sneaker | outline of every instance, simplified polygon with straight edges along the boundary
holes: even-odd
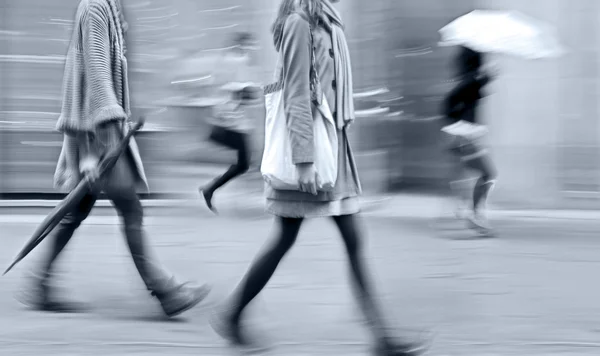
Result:
[[[25,306],[33,310],[58,313],[75,313],[82,312],[88,309],[87,306],[82,303],[73,301],[61,300],[56,297],[56,290],[53,290],[49,287],[47,279],[35,276],[31,276],[30,278],[29,286],[19,291],[15,296],[16,300]]]
[[[209,322],[213,330],[222,338],[233,346],[241,348],[246,354],[256,354],[263,353],[271,349],[271,345],[265,341],[259,342],[257,338],[250,338],[242,332],[240,323],[230,320],[229,313],[227,309],[221,307],[220,309],[214,309],[209,320]]]
[[[214,206],[212,202],[213,194],[209,189],[208,187],[200,187],[198,190],[199,192],[203,198],[207,206],[214,214],[218,214],[218,212]]]
[[[468,216],[467,220],[470,228],[479,232],[483,234],[488,234],[492,232],[493,230],[489,222],[483,215],[479,214],[473,214]]]
[[[187,283],[180,285],[176,290],[163,294],[152,293],[160,302],[164,312],[169,317],[174,317],[181,314],[186,311],[190,310],[204,300],[210,292],[210,288],[208,286],[204,285],[197,287],[192,287]]]
[[[425,343],[399,342],[395,342],[387,339],[375,347],[374,354],[376,356],[418,356],[422,355],[429,349],[429,345]]]
[[[234,345],[239,346],[244,346],[250,344],[246,339],[242,337],[240,323],[230,320],[228,312],[222,307],[221,310],[215,309],[212,311],[211,316],[209,321],[212,328],[219,336],[228,342]]]

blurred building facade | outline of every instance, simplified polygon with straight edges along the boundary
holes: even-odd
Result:
[[[600,191],[598,109],[595,98],[598,90],[598,36],[596,16],[600,5],[599,1],[495,0],[342,0],[339,5],[345,19],[355,74],[356,100],[359,119],[352,132],[366,186],[374,192],[396,188],[428,190],[445,185],[451,165],[440,132],[439,110],[441,98],[450,90],[452,48],[437,48],[438,29],[453,19],[476,8],[518,10],[555,25],[561,39],[569,49],[569,54],[559,60],[531,62],[498,56],[502,76],[491,87],[494,94],[484,101],[482,115],[491,128],[489,142],[501,175],[493,200],[500,205],[528,207],[598,206]],[[170,106],[168,111],[148,119],[157,126],[178,131],[176,143],[188,142],[193,148],[166,153],[148,143],[156,162],[192,155],[197,163],[214,158],[214,148],[204,142],[206,134],[205,116],[210,115],[210,101],[196,100],[192,106],[189,96],[198,99],[210,95],[210,74],[233,31],[250,31],[258,36],[260,47],[255,59],[258,76],[264,83],[272,80],[276,59],[271,43],[270,27],[280,0],[132,0],[126,1],[131,29],[129,36],[134,103],[137,107],[158,104]],[[18,189],[50,189],[51,173],[59,145],[48,143],[56,138],[41,139],[47,146],[23,146],[23,142],[36,141],[14,126],[36,127],[44,135],[51,131],[58,110],[62,67],[61,57],[65,52],[72,19],[78,0],[4,0],[2,4],[2,114],[3,127],[2,160],[3,191],[19,182]],[[28,171],[49,181],[44,185],[19,179]],[[186,79],[198,84],[191,86],[171,84]],[[255,143],[257,154],[261,149],[262,135],[257,135]],[[255,111],[257,125],[261,127],[262,108]],[[7,135],[7,126],[14,132]]]

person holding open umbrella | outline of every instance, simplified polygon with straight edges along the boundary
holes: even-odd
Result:
[[[175,316],[193,307],[203,300],[209,290],[206,286],[192,287],[186,283],[180,283],[151,256],[142,225],[143,209],[136,191],[140,187],[147,188],[145,173],[135,141],[131,140],[125,152],[105,175],[100,176],[98,164],[103,153],[117,146],[126,134],[130,115],[129,94],[124,35],[127,27],[119,0],[81,0],[77,10],[71,42],[67,53],[63,87],[63,101],[61,114],[58,120],[57,129],[64,134],[63,145],[55,175],[55,185],[64,190],[72,190],[84,179],[90,183],[90,191],[79,201],[73,202],[73,207],[59,223],[51,241],[50,250],[31,274],[30,284],[19,297],[20,301],[34,309],[59,312],[78,311],[79,305],[58,299],[50,287],[51,276],[56,260],[73,235],[75,231],[91,212],[100,192],[104,191],[117,210],[123,224],[123,228],[134,263],[147,288],[158,300],[167,316]]]
[[[460,200],[466,202],[468,199],[465,190],[460,187],[460,182],[464,168],[476,171],[479,176],[473,189],[472,200],[472,213],[466,216],[473,227],[480,229],[489,230],[489,226],[485,220],[482,209],[489,193],[495,182],[496,176],[496,171],[487,150],[478,144],[478,140],[487,130],[478,123],[477,108],[479,101],[483,96],[483,89],[495,75],[483,68],[483,54],[466,47],[460,47],[456,60],[456,65],[458,73],[458,84],[448,95],[444,103],[444,114],[448,121],[444,131],[455,133],[452,137],[451,151],[461,159],[460,173],[452,184],[458,194]]]
[[[553,26],[516,11],[476,10],[456,19],[439,30],[441,37],[440,46],[459,46],[459,53],[457,57],[458,84],[446,98],[444,102],[444,115],[448,120],[443,130],[452,137],[452,152],[458,155],[463,163],[461,170],[461,179],[465,166],[478,172],[479,176],[473,192],[473,213],[469,218],[472,227],[489,233],[489,227],[482,214],[482,208],[495,181],[496,175],[495,169],[486,150],[479,143],[479,139],[487,133],[486,127],[478,122],[477,107],[480,100],[483,96],[483,89],[495,76],[483,63],[484,55],[511,56],[532,60],[556,58],[567,52],[557,37]],[[468,195],[460,188],[459,177],[453,184],[464,201]]]

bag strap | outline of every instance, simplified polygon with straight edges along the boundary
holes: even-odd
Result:
[[[317,70],[315,50],[313,26],[307,17],[305,13],[299,13],[301,17],[309,23],[310,39],[310,54],[311,58],[310,73],[310,79],[311,101],[317,106],[321,104],[322,96],[322,90]],[[264,86],[263,91],[265,95],[273,93],[282,90],[284,85],[284,76],[283,69],[282,67],[279,79],[274,83]]]

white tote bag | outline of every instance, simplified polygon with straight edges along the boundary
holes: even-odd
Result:
[[[266,112],[265,129],[265,144],[261,168],[261,172],[265,181],[275,189],[282,190],[299,190],[298,178],[296,168],[292,161],[292,152],[289,132],[284,109],[283,88],[283,70],[280,81],[265,87]],[[311,100],[313,110],[314,150],[314,163],[316,174],[317,191],[332,191],[337,180],[338,170],[338,142],[336,125],[327,101],[322,91],[316,68],[315,50],[311,50],[310,74]],[[313,32],[310,28],[311,48],[314,42]]]
[[[296,168],[292,161],[292,153],[290,139],[284,109],[283,90],[279,90],[265,95],[266,105],[265,138],[265,144],[261,168],[261,172],[264,179],[273,189],[284,190],[299,190],[298,178]],[[318,191],[329,191],[334,188],[337,178],[338,170],[337,166],[338,160],[338,142],[336,126],[327,101],[323,95],[321,103],[314,112],[314,163],[317,176],[316,181]]]

